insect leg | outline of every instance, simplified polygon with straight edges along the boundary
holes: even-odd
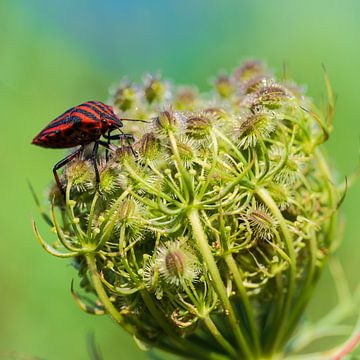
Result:
[[[111,149],[109,143],[110,142],[107,142],[99,140],[99,142],[98,140],[99,145],[103,146],[107,151],[110,151]],[[117,140],[124,138],[125,138],[124,136],[120,135],[114,135],[114,139]],[[125,135],[129,135],[129,138],[133,139],[133,136],[129,134],[125,134]],[[107,136],[106,139],[108,139]],[[111,138],[112,140],[112,137]]]
[[[83,146],[81,146],[81,147],[72,153],[67,156],[63,159],[56,163],[53,168],[53,172],[57,185],[59,189],[65,197],[65,192],[61,184],[57,171],[69,162],[74,158],[80,153],[83,151]]]
[[[101,144],[105,149],[110,150],[111,150],[110,146],[109,146],[108,142],[103,141],[99,140],[98,142],[100,146]]]
[[[99,141],[96,141],[93,148],[92,153],[91,159],[94,167],[95,172],[96,186],[96,190],[101,196],[101,192],[99,188],[100,180],[100,176],[99,171],[97,165],[97,156],[99,145]]]
[[[124,133],[121,129],[118,128],[118,129],[121,133],[122,134],[111,135],[107,134],[109,135],[104,136],[108,141],[111,140],[118,140],[125,139],[132,152],[135,157],[137,157],[137,156],[134,150],[131,145],[130,140],[134,141],[134,137],[133,135],[128,133]]]
[[[98,140],[99,145],[103,146],[106,150],[106,161],[107,163],[109,159],[108,156],[110,150],[111,150],[109,141],[105,142],[105,141]]]
[[[127,139],[132,139],[130,140],[134,141],[134,138],[132,134],[127,134],[123,133],[119,128],[119,131],[121,131],[121,134],[111,135],[110,134],[112,130],[109,130],[108,133],[103,135],[104,138],[107,139],[107,146],[102,142],[100,140],[100,144],[104,146],[106,149],[106,161],[110,160],[109,159],[110,141],[113,140]],[[134,154],[134,152],[131,146],[127,140],[128,144],[129,145],[131,149],[133,154]]]
[[[107,145],[105,153],[106,161],[107,163],[109,159],[109,149],[111,137],[110,134],[111,131],[109,129],[107,136],[108,137],[104,137],[107,139]]]

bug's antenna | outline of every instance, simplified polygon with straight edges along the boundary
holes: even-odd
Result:
[[[150,123],[150,121],[138,119],[137,119],[121,118],[122,121],[130,121],[137,122]]]

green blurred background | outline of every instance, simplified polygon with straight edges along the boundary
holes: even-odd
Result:
[[[110,86],[125,76],[138,81],[145,72],[161,71],[163,76],[181,84],[194,83],[204,90],[208,89],[210,79],[222,69],[229,70],[248,57],[262,58],[279,74],[285,62],[291,76],[299,83],[308,85],[308,94],[320,103],[325,93],[321,64],[325,63],[337,98],[334,134],[326,147],[341,179],[352,172],[358,163],[360,124],[360,2],[356,0],[283,1],[279,0],[232,1],[200,0],[167,1],[23,0],[0,0],[0,110],[1,114],[0,169],[1,212],[0,221],[0,359],[8,359],[35,356],[42,359],[89,359],[85,341],[89,333],[94,332],[105,359],[146,359],[130,338],[105,317],[96,318],[81,312],[73,302],[68,288],[75,273],[65,260],[56,259],[45,253],[36,242],[30,226],[30,217],[39,218],[26,182],[28,178],[40,195],[52,179],[51,167],[63,155],[62,151],[40,149],[30,145],[33,136],[53,118],[71,106],[90,99],[106,100]],[[357,285],[359,278],[359,213],[360,187],[358,183],[349,190],[342,210],[348,224],[339,254],[352,290]],[[329,275],[325,274],[318,287],[311,308],[313,314],[323,313],[334,302],[333,287]],[[46,226],[40,225],[41,232],[48,234]]]

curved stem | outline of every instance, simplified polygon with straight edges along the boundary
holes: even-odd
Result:
[[[175,137],[172,131],[169,131],[168,134],[171,146],[172,151],[176,160],[178,170],[181,174],[183,179],[184,179],[184,189],[188,196],[188,201],[192,201],[194,197],[194,193],[193,186],[191,178],[186,170],[183,165],[179,154]]]
[[[94,214],[96,203],[98,199],[98,192],[96,191],[91,205],[89,217],[88,224],[87,232],[87,236],[88,240],[89,240],[91,236],[92,224]]]
[[[298,298],[296,303],[288,320],[288,329],[287,334],[292,333],[292,331],[296,326],[297,322],[305,308],[311,295],[316,283],[318,272],[316,272],[316,253],[318,249],[316,242],[315,234],[311,235],[309,240],[310,244],[310,253],[309,266],[308,271],[305,276],[306,276],[305,282],[300,292],[300,297]],[[286,337],[282,342],[284,343],[287,339]]]
[[[255,348],[258,354],[260,350],[259,338],[256,326],[255,318],[252,306],[251,306],[249,298],[243,283],[241,275],[237,265],[232,255],[228,253],[225,257],[225,261],[229,269],[233,276],[235,284],[238,289],[240,297],[244,307],[248,322],[250,327],[250,331],[253,339]]]
[[[319,164],[319,168],[326,181],[326,186],[328,191],[329,199],[329,205],[335,212],[336,206],[336,199],[335,201],[336,195],[335,190],[331,183],[331,177],[329,169],[327,164],[321,151],[318,149],[315,154],[316,159],[317,159]],[[334,235],[335,231],[335,227],[337,218],[337,214],[334,212],[333,216],[331,217],[328,232],[328,244],[326,245],[330,245],[330,243]]]
[[[309,240],[310,242],[310,259],[309,272],[307,275],[306,283],[303,287],[304,291],[301,292],[301,297],[298,301],[292,313],[288,323],[288,331],[285,333],[291,333],[295,327],[298,319],[306,306],[312,292],[316,284],[318,278],[319,272],[316,272],[316,259],[317,245],[315,235],[313,233]],[[335,191],[330,181],[331,177],[327,164],[321,151],[317,150],[315,154],[315,157],[318,162],[320,171],[325,181],[329,199],[329,207],[334,210],[334,212],[331,217],[327,233],[328,246],[330,247],[331,243],[330,243],[334,236],[337,215],[335,211],[336,207],[336,199]],[[287,339],[285,338],[281,341],[284,343]]]
[[[210,316],[206,316],[208,317],[203,318],[203,320],[206,326],[214,338],[224,350],[228,352],[232,359],[238,359],[238,355],[236,351],[232,346],[220,332],[214,323],[211,319]]]
[[[34,219],[32,222],[33,229],[37,239],[42,247],[43,247],[43,249],[52,255],[61,258],[69,258],[74,257],[79,255],[79,252],[70,252],[64,253],[60,252],[45,242],[45,241],[40,234],[37,228]]]
[[[85,256],[93,286],[101,302],[110,316],[118,323],[128,332],[132,335],[134,332],[132,327],[130,324],[126,323],[122,315],[118,311],[110,300],[104,288],[97,269],[96,262],[96,258],[94,254],[89,253],[85,255]]]
[[[202,227],[198,211],[198,210],[192,207],[188,214],[188,217],[192,227],[194,239],[196,241],[198,249],[202,256],[213,282],[214,287],[223,305],[225,314],[231,327],[240,350],[242,351],[245,359],[254,359],[254,356],[246,340],[241,327],[239,325],[239,321],[236,317],[234,310],[227,295],[226,290],[222,281],[220,273],[216,263],[209,247],[208,240]]]
[[[148,191],[154,195],[162,195],[160,196],[170,202],[175,202],[173,199],[163,192],[158,189],[153,187],[153,186],[148,184],[142,177],[137,174],[135,170],[131,167],[127,161],[124,161],[124,166],[125,168],[128,172],[131,177],[143,185]]]
[[[277,219],[279,223],[280,228],[284,238],[290,260],[289,269],[288,273],[289,273],[286,297],[284,303],[282,310],[282,314],[277,325],[273,332],[273,334],[275,337],[272,342],[272,351],[277,350],[283,337],[287,334],[286,332],[287,328],[286,324],[291,309],[290,309],[292,302],[294,294],[295,287],[296,267],[296,256],[294,248],[293,239],[290,233],[284,218],[281,212],[269,193],[264,188],[260,188],[256,190],[257,194],[272,213]]]
[[[245,166],[248,163],[244,156],[241,152],[229,138],[228,138],[219,130],[215,128],[214,131],[216,135],[224,141],[230,146],[241,161]],[[252,175],[253,175],[252,171],[251,174]]]
[[[201,360],[228,360],[226,356],[210,351],[206,350],[190,342],[176,334],[173,329],[155,303],[150,295],[146,290],[142,290],[141,295],[147,308],[155,320],[162,329],[176,345],[182,352],[186,352],[188,357],[195,358]]]
[[[75,216],[73,207],[70,202],[71,201],[70,197],[70,193],[72,185],[72,182],[69,180],[66,187],[65,198],[66,196],[66,207],[69,218],[70,218],[72,227],[75,233],[77,238],[83,242],[85,237],[85,235],[78,223],[78,222],[75,221]]]
[[[59,240],[65,248],[69,250],[70,251],[75,252],[80,250],[79,248],[75,247],[71,244],[71,242],[66,240],[65,235],[59,224],[57,220],[53,203],[51,203],[51,218],[57,234]]]

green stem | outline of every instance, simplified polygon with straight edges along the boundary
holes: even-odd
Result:
[[[96,258],[94,254],[89,253],[85,255],[85,256],[90,274],[91,279],[95,290],[101,302],[107,311],[110,316],[122,327],[128,332],[133,335],[134,331],[133,328],[130,324],[126,323],[123,317],[117,310],[113,304],[110,300],[104,288],[97,269],[96,262]]]
[[[182,176],[180,177],[184,179],[184,189],[186,192],[188,196],[188,201],[192,201],[194,197],[194,193],[192,181],[187,170],[184,167],[181,160],[177,146],[176,139],[172,131],[169,131],[168,134],[173,154],[177,163],[177,167]]]
[[[226,137],[223,133],[218,130],[219,129],[214,128],[214,133],[225,142],[230,146],[237,156],[241,161],[241,164],[242,162],[245,166],[248,163],[244,156],[243,155],[231,140]],[[251,171],[251,175],[253,175],[252,173]]]
[[[146,163],[149,168],[157,175],[163,180],[165,180],[167,185],[174,193],[180,201],[180,202],[184,202],[185,200],[182,195],[180,190],[175,182],[171,176],[171,173],[165,176],[155,167],[153,165],[150,161],[147,161]]]
[[[324,178],[329,197],[329,207],[333,209],[334,212],[336,211],[336,196],[335,189],[331,182],[331,175],[327,163],[324,158],[323,153],[318,149],[315,154],[315,156],[319,164],[319,168]],[[329,226],[328,231],[328,235],[327,239],[328,241],[327,245],[330,246],[330,242],[331,242],[334,236],[337,219],[337,214],[335,212],[332,217],[331,217]]]
[[[213,153],[213,157],[211,159],[211,166],[207,174],[206,179],[201,186],[196,192],[199,199],[202,199],[211,181],[213,173],[216,168],[216,167],[218,160],[218,145],[216,137],[213,133],[211,133],[211,137],[214,149]],[[202,165],[202,170],[204,170],[204,165]]]
[[[310,235],[310,261],[308,270],[306,274],[305,273],[306,278],[303,285],[296,303],[288,320],[287,325],[288,330],[284,333],[290,335],[295,327],[305,308],[309,300],[313,290],[316,284],[318,276],[318,272],[316,272],[316,254],[317,248],[315,234]],[[286,337],[282,339],[282,343],[284,343],[289,339]]]
[[[92,224],[95,208],[96,203],[98,198],[98,192],[96,191],[91,205],[89,217],[88,224],[87,232],[87,236],[88,240],[89,240],[91,236]]]
[[[248,322],[250,327],[250,331],[253,339],[255,348],[258,354],[260,350],[259,338],[256,326],[255,318],[252,306],[251,306],[249,298],[245,288],[243,284],[242,277],[240,273],[239,269],[232,255],[228,253],[225,257],[225,261],[229,269],[232,274],[242,302],[244,307]]]
[[[306,281],[300,296],[288,322],[287,330],[284,335],[291,333],[295,327],[299,318],[304,310],[306,306],[319,277],[319,272],[316,271],[316,253],[318,249],[315,236],[317,235],[313,233],[309,240],[310,242],[310,263]],[[331,175],[321,150],[316,150],[315,157],[319,165],[319,168],[325,181],[329,199],[329,207],[335,210],[336,208],[335,197],[336,199],[335,191],[330,181],[331,179]],[[334,212],[330,220],[330,221],[327,233],[328,247],[334,236],[337,214]],[[282,343],[286,342],[287,338],[285,337],[282,341]]]
[[[226,290],[222,281],[220,273],[214,258],[209,247],[208,240],[202,227],[198,211],[194,206],[188,213],[188,217],[192,227],[194,238],[197,244],[198,249],[201,254],[206,265],[217,293],[221,301],[224,308],[224,312],[233,331],[237,343],[244,356],[244,359],[254,359],[254,356],[246,340],[241,327],[227,295]]]
[[[85,237],[85,235],[81,228],[77,222],[75,222],[75,217],[74,213],[73,206],[70,205],[70,193],[72,185],[72,183],[70,180],[67,184],[65,195],[66,199],[66,207],[68,215],[71,221],[71,224],[77,238],[83,242]]]
[[[232,358],[236,360],[237,358],[238,360],[238,355],[236,351],[232,346],[219,331],[214,323],[208,315],[207,317],[203,318],[203,320],[206,326],[214,338],[224,350],[228,352],[231,357]]]
[[[155,304],[151,296],[146,290],[142,290],[141,295],[147,308],[157,323],[162,329],[176,345],[176,346],[180,348],[182,352],[186,352],[188,357],[203,360],[228,360],[228,358],[220,354],[210,351],[208,351],[188,341],[175,333],[174,330],[168,322],[163,313],[159,309],[158,305]]]
[[[160,196],[170,202],[174,202],[174,200],[166,194],[160,190],[148,184],[142,177],[137,174],[135,170],[131,167],[127,161],[124,161],[124,166],[128,172],[130,176],[141,184],[146,188],[148,192],[152,193],[154,195],[162,195]]]
[[[288,273],[289,273],[287,289],[281,316],[272,333],[274,337],[272,343],[272,351],[276,352],[279,348],[280,343],[282,339],[286,334],[287,327],[286,325],[290,312],[295,290],[296,268],[296,256],[294,248],[293,239],[290,233],[285,220],[281,212],[269,193],[263,188],[256,189],[257,194],[277,219],[284,238],[290,260],[289,269]]]

